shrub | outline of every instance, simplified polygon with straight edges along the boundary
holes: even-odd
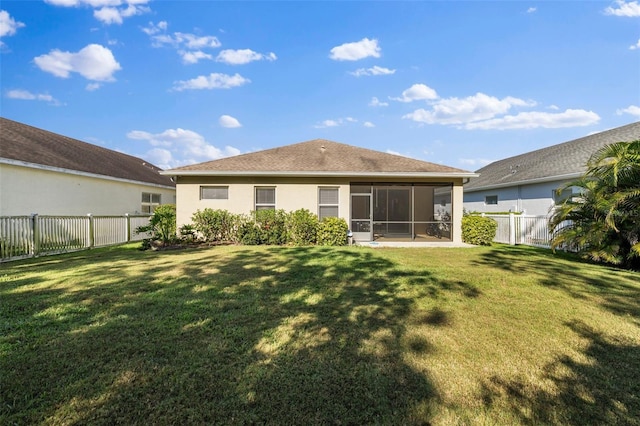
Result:
[[[198,210],[193,214],[192,219],[195,230],[199,232],[206,241],[236,241],[236,230],[239,220],[238,216],[231,213],[226,210],[214,209],[207,208],[202,211]]]
[[[197,237],[196,236],[196,230],[194,226],[190,224],[183,224],[179,229],[179,231],[181,239],[187,242],[192,242],[196,241]]]
[[[136,229],[136,233],[140,233],[151,232],[151,238],[143,240],[143,248],[149,248],[152,241],[159,241],[162,245],[166,245],[176,240],[176,209],[175,205],[169,204],[165,204],[157,207],[151,217],[148,225],[140,226]]]
[[[491,218],[486,217],[469,215],[462,218],[462,239],[465,243],[477,245],[491,245],[491,244],[495,237],[497,229],[497,222]]]
[[[259,210],[254,212],[255,221],[261,232],[261,241],[263,244],[274,245],[279,245],[287,243],[286,218],[286,214],[284,210],[275,210],[267,209],[265,210]]]
[[[312,245],[316,243],[318,231],[319,223],[317,216],[306,209],[300,209],[288,214],[286,220],[286,226],[288,233],[288,241],[293,244],[298,246],[307,245]]]
[[[326,217],[319,224],[317,242],[319,245],[334,246],[341,246],[347,244],[347,240],[348,224],[343,218]]]

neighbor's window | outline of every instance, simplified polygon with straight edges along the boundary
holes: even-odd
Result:
[[[266,210],[270,209],[274,210],[276,206],[275,205],[275,187],[255,187],[255,210]]]
[[[338,217],[339,193],[339,189],[334,187],[320,187],[318,197],[318,215],[320,222],[326,217]]]
[[[150,214],[154,212],[155,208],[159,206],[161,201],[161,195],[153,193],[144,193],[143,191],[142,195],[141,212]]]
[[[555,190],[553,192],[553,197],[555,205],[559,205],[563,203],[564,203],[564,201],[571,198],[572,196],[572,190],[573,189],[569,188],[563,190],[559,192]]]
[[[217,200],[228,200],[228,192],[229,186],[200,186],[200,199],[202,200],[206,199]]]
[[[498,203],[498,196],[496,195],[492,195],[490,196],[485,196],[485,205],[497,205]]]

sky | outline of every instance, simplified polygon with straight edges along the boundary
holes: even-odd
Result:
[[[596,133],[640,120],[640,1],[255,1],[72,0],[18,1],[3,0],[0,4],[0,112],[3,117],[131,155],[166,169],[320,138],[474,171],[493,161]]]

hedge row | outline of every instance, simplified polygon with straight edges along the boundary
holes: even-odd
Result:
[[[306,209],[302,209],[288,213],[283,210],[259,210],[248,214],[234,214],[224,210],[216,210],[208,208],[201,211],[199,209],[192,217],[193,224],[186,226],[186,233],[196,232],[197,237],[207,242],[232,242],[247,245],[282,245],[286,244],[299,245],[324,245],[337,246],[347,244],[348,225],[344,219],[336,218],[325,218],[320,222],[317,216]],[[185,235],[185,227],[181,227],[181,234]]]

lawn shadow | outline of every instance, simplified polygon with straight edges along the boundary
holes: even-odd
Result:
[[[234,248],[218,256],[217,249],[163,253],[76,255],[47,265],[79,280],[84,274],[90,278],[86,289],[58,287],[28,290],[36,282],[17,279],[0,289],[4,303],[23,310],[4,313],[12,322],[4,327],[0,350],[0,369],[4,377],[0,387],[0,423],[40,423],[62,418],[68,424],[154,423],[159,424],[212,423],[235,424],[428,424],[440,397],[427,372],[417,371],[403,359],[406,352],[427,353],[434,343],[424,339],[406,338],[415,299],[405,291],[407,286],[418,286],[437,299],[443,292],[454,291],[478,298],[479,292],[461,283],[439,281],[423,270],[402,271],[392,262],[367,249],[277,248]],[[430,326],[447,327],[451,322],[446,312],[432,310],[419,319]],[[131,262],[146,265],[141,269],[130,269]]]
[[[498,245],[485,252],[477,263],[481,265],[487,265],[516,274],[536,276],[539,283],[545,286],[558,289],[578,299],[590,298],[606,309],[618,315],[630,315],[636,323],[640,325],[640,273],[592,263],[574,254],[561,252],[556,252],[546,249],[521,246],[512,246]]]
[[[526,379],[509,381],[496,377],[482,386],[484,404],[489,407],[495,403],[508,404],[513,413],[519,415],[522,424],[553,424],[572,425],[601,424],[640,425],[640,346],[618,341],[614,338],[606,337],[579,321],[566,324],[572,331],[588,341],[587,345],[583,353],[585,359],[576,359],[566,355],[545,367],[545,379],[553,384],[551,389],[531,389],[526,383]]]

